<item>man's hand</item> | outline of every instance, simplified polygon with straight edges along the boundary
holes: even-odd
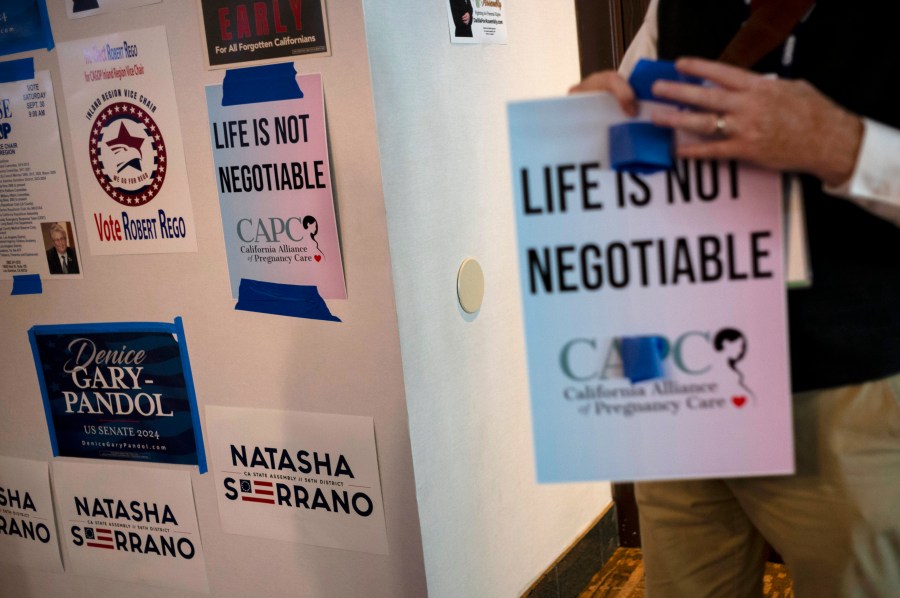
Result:
[[[609,70],[597,72],[590,75],[580,83],[570,88],[569,93],[597,91],[603,91],[611,93],[617,100],[625,113],[632,117],[637,115],[638,109],[635,94],[631,87],[617,72]]]
[[[467,12],[462,15],[462,20],[466,25],[470,24],[471,18],[471,14]]]
[[[680,72],[702,78],[716,85],[712,87],[665,81],[655,82],[653,89],[654,95],[695,107],[694,111],[658,111],[651,115],[654,123],[701,136],[701,140],[678,145],[678,153],[681,157],[738,159],[772,169],[808,173],[833,186],[842,184],[852,175],[862,138],[863,128],[862,119],[834,103],[805,81],[776,80],[721,63],[698,59],[679,59],[675,66]]]

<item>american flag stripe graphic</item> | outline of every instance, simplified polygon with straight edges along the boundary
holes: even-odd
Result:
[[[244,480],[242,484],[242,501],[254,502],[275,505],[274,497],[273,482],[250,480]],[[245,489],[249,481],[249,491]]]
[[[95,536],[93,541],[89,541],[85,544],[89,547],[110,549],[114,549],[113,537],[111,529],[99,528],[94,528]]]

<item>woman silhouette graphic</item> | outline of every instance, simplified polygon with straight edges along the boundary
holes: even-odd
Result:
[[[738,376],[738,385],[748,393],[751,398],[755,399],[755,395],[751,389],[744,383],[744,374],[738,369],[737,364],[744,359],[747,352],[747,340],[741,331],[733,328],[724,328],[716,333],[713,342],[713,346],[718,353],[722,353],[726,360],[729,368]]]
[[[310,231],[309,234],[310,238],[315,244],[318,252],[322,257],[323,260],[325,257],[319,246],[316,236],[318,233],[318,225],[316,220],[312,215],[308,215],[303,218],[302,223],[304,229]]]

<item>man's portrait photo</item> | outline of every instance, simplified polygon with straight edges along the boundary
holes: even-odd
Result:
[[[470,0],[450,0],[450,9],[455,29],[454,33],[455,37],[473,37],[472,28],[473,7]]]
[[[71,235],[71,222],[54,222],[41,224],[42,231],[47,248],[46,252],[50,274],[56,275],[75,274],[80,273],[76,250],[69,242]]]

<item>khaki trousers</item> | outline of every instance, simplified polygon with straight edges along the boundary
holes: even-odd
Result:
[[[794,396],[794,416],[797,474],[792,476],[642,483],[636,484],[648,598],[761,596],[766,540],[782,555],[794,581],[794,593],[800,598],[900,596],[900,375],[856,386],[801,393]]]

